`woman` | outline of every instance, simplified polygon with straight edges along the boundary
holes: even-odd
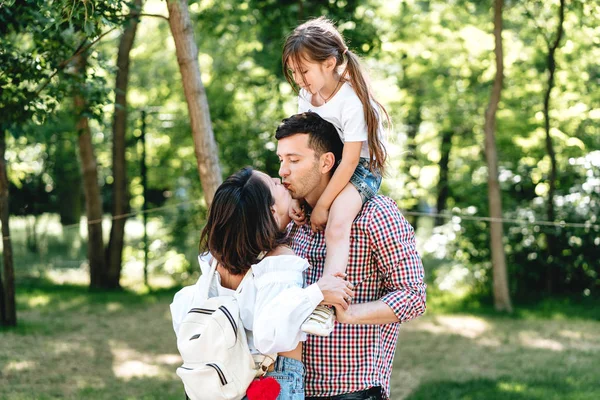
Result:
[[[279,382],[281,389],[278,399],[304,399],[303,377],[304,367],[301,361],[302,343],[307,337],[299,328],[320,302],[337,305],[346,309],[353,293],[350,284],[339,277],[325,276],[313,285],[303,289],[303,271],[310,266],[304,259],[297,257],[287,245],[285,229],[290,222],[289,211],[291,196],[280,181],[250,168],[244,168],[227,179],[217,190],[210,208],[207,223],[201,235],[200,250],[208,255],[199,259],[203,273],[198,283],[207,279],[212,257],[217,261],[217,279],[213,279],[209,292],[209,297],[234,293],[250,268],[253,272],[244,280],[242,289],[237,296],[243,323],[251,352],[266,354],[279,353],[273,370],[266,374]],[[176,294],[171,308],[174,327],[176,333],[194,295],[196,285],[184,289]]]

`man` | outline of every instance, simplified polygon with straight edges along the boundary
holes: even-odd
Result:
[[[307,399],[388,399],[390,395],[390,375],[400,324],[424,314],[426,298],[423,267],[415,246],[414,231],[400,213],[395,202],[385,196],[375,196],[365,204],[353,224],[347,273],[347,279],[354,284],[355,296],[348,310],[336,309],[338,323],[329,337],[310,336],[304,346],[303,357],[306,368],[305,387]],[[280,161],[279,175],[294,199],[304,199],[308,207],[314,207],[327,185],[341,155],[343,146],[334,127],[314,113],[307,112],[285,119],[276,131],[277,151]],[[306,277],[308,285],[314,283],[323,273],[326,250],[323,232],[312,233],[308,222],[302,226],[291,226],[292,246],[297,255],[307,259],[311,265]]]

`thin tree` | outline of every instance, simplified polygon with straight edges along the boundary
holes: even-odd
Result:
[[[454,135],[454,127],[442,129],[441,135],[442,134],[440,146],[440,152],[441,154],[439,162],[439,179],[437,185],[437,196],[436,203],[437,213],[441,214],[445,211],[447,202],[450,195],[449,176],[449,169],[450,156],[452,145],[452,139]],[[442,225],[446,221],[443,216],[440,215],[435,218],[435,225],[438,226]]]
[[[407,211],[412,212],[419,212],[419,199],[417,195],[419,184],[417,173],[411,172],[411,167],[415,165],[419,165],[417,149],[417,143],[416,139],[422,120],[422,90],[415,90],[415,96],[411,104],[406,120],[406,154],[404,157],[403,168],[406,178],[405,189],[410,197],[412,206],[407,207]],[[413,215],[408,214],[405,216],[416,232],[418,228],[419,215]],[[411,82],[406,85],[410,88]]]
[[[167,0],[167,6],[169,14],[169,24],[175,43],[176,53],[182,79],[190,119],[198,170],[207,205],[211,204],[215,191],[222,181],[217,148],[212,127],[208,102],[202,81],[198,59],[198,49],[196,44],[188,10],[188,2],[184,0]]]
[[[484,131],[485,135],[485,153],[488,169],[488,198],[491,221],[491,248],[493,272],[494,304],[497,311],[503,311],[512,312],[512,308],[508,286],[508,280],[505,255],[503,243],[502,206],[500,186],[498,176],[498,159],[495,139],[496,123],[496,114],[500,100],[503,82],[502,14],[503,0],[494,0],[494,28],[496,72],[488,106],[485,113]]]
[[[0,217],[2,238],[3,262],[3,268],[4,282],[2,279],[2,274],[0,274],[0,325],[7,326],[16,326],[17,322],[15,299],[14,268],[13,263],[12,246],[10,237],[9,220],[9,196],[8,181],[5,157],[6,145],[6,133],[4,129],[0,129]]]
[[[87,221],[88,241],[87,250],[90,272],[90,288],[102,288],[106,263],[104,249],[102,222],[102,204],[98,182],[97,163],[92,142],[91,131],[87,114],[87,104],[83,87],[85,82],[87,60],[85,52],[76,56],[74,60],[74,71],[80,81],[74,93],[74,100],[75,112],[77,117],[76,130],[78,137],[79,154],[80,158],[84,189]]]
[[[113,164],[112,214],[113,218],[111,228],[109,242],[106,252],[106,258],[107,262],[106,275],[103,280],[103,287],[110,288],[119,288],[122,265],[122,256],[124,244],[124,231],[126,220],[124,216],[128,211],[129,200],[126,170],[126,158],[125,154],[126,142],[127,114],[127,94],[129,78],[130,53],[134,43],[137,29],[139,15],[142,8],[142,0],[136,0],[126,27],[121,37],[118,50],[115,95],[115,107],[113,121],[113,146],[112,150]]]
[[[554,202],[554,198],[556,189],[557,171],[557,165],[556,156],[550,132],[550,117],[549,113],[550,105],[550,96],[555,83],[555,75],[556,65],[555,54],[560,44],[564,31],[563,27],[565,8],[565,0],[560,0],[559,13],[558,17],[559,21],[557,28],[555,39],[552,43],[544,36],[548,46],[547,67],[548,73],[547,88],[544,97],[544,107],[543,112],[544,116],[545,136],[545,143],[551,166],[549,177],[549,188],[547,202],[547,217],[549,221],[554,221],[555,217]],[[555,283],[557,283],[556,259],[555,255],[557,247],[555,235],[550,234],[545,237],[547,237],[548,252],[552,260],[550,262],[546,285],[546,289],[550,294],[554,289]]]

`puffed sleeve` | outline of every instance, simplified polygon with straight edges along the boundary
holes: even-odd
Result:
[[[269,257],[253,267],[255,285],[257,289],[253,328],[254,344],[258,351],[264,354],[269,354],[288,351],[295,349],[299,342],[306,340],[306,334],[300,331],[301,325],[323,299],[323,295],[316,284],[303,289],[303,271],[309,266],[307,261],[297,256],[285,255],[281,256]]]
[[[194,303],[194,299],[198,296],[200,296],[200,289],[203,284],[203,276],[201,276],[196,284],[184,287],[176,293],[172,302],[170,305],[170,309],[171,313],[173,326],[176,336],[178,336],[179,327],[181,323]]]
[[[178,330],[181,323],[194,303],[195,299],[201,295],[201,289],[206,283],[210,269],[210,263],[213,257],[209,254],[198,255],[198,261],[202,274],[196,283],[196,284],[184,287],[176,293],[170,306],[173,326],[176,335],[178,334]],[[213,280],[211,290],[216,291],[214,286],[215,280]]]

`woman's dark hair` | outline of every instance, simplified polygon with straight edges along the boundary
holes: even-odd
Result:
[[[234,275],[245,273],[251,266],[259,261],[259,253],[272,251],[279,246],[288,243],[287,234],[279,229],[270,207],[275,203],[268,186],[251,167],[246,167],[229,177],[218,187],[209,210],[207,223],[201,234],[199,248],[201,253],[210,252],[221,265]]]

